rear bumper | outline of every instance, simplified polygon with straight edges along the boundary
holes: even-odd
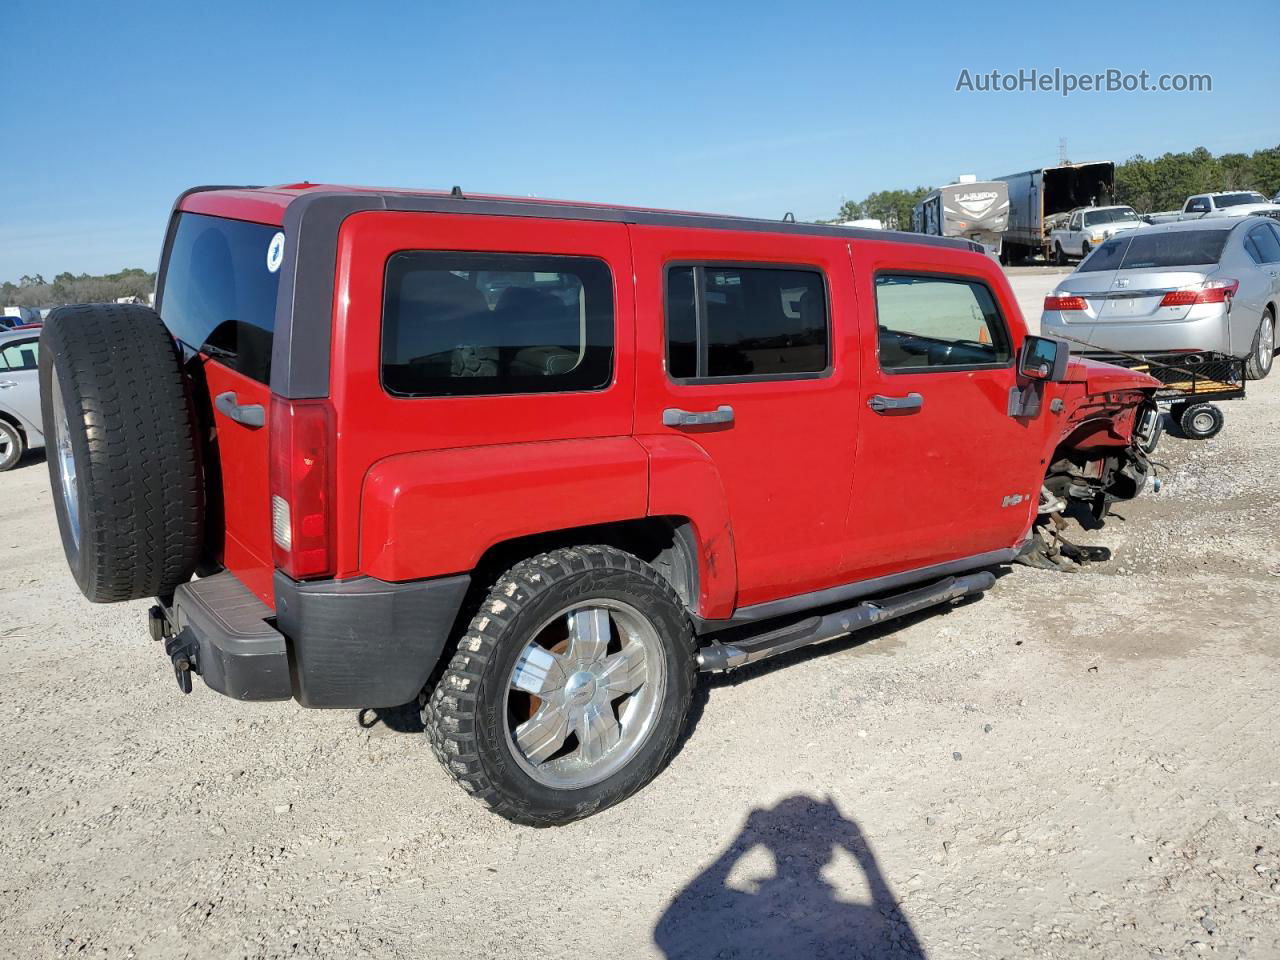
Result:
[[[1222,353],[1235,356],[1248,355],[1248,345],[1240,353],[1232,342],[1231,327],[1226,311],[1216,311],[1207,315],[1167,321],[1074,320],[1066,322],[1059,311],[1045,311],[1041,320],[1041,333],[1045,336],[1067,339],[1073,352],[1120,351],[1140,353],[1155,353],[1188,350]],[[1086,345],[1075,340],[1085,341]]]
[[[228,571],[180,586],[165,617],[185,650],[194,650],[193,668],[211,689],[240,700],[282,700],[292,698],[309,707],[389,707],[411,701],[425,685],[450,636],[470,582],[467,574],[399,585],[362,577],[341,581],[297,582],[277,572],[275,579],[275,613]]]

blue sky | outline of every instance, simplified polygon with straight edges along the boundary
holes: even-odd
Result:
[[[155,265],[168,208],[177,192],[196,183],[277,183],[301,180],[437,187],[697,209],[773,217],[792,210],[800,219],[832,216],[842,201],[877,189],[949,182],[962,172],[992,176],[1052,163],[1065,136],[1071,160],[1116,159],[1195,147],[1247,151],[1280,143],[1280,77],[1274,0],[1234,3],[1225,22],[1199,4],[1015,5],[790,3],[361,3],[63,3],[58,0],[7,0],[0,10],[6,53],[0,100],[6,135],[0,163],[0,279]],[[1212,94],[956,93],[959,72],[1034,68],[1089,72],[1106,68],[1212,74]]]

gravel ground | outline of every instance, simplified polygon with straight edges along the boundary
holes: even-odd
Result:
[[[436,765],[411,713],[307,712],[291,704],[236,704],[202,688],[184,698],[143,625],[144,602],[94,608],[77,594],[60,555],[44,464],[36,458],[0,479],[0,956],[21,957],[856,957],[1280,957],[1280,769],[1276,768],[1280,563],[1274,527],[1280,504],[1280,374],[1227,408],[1227,429],[1211,442],[1163,441],[1165,490],[1130,504],[1089,540],[1116,549],[1112,563],[1072,576],[1013,567],[986,597],[876,633],[800,652],[705,684],[689,735],[670,769],[631,801],[571,828],[538,831],[506,824],[463,795]]]

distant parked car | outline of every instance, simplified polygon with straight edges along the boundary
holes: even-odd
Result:
[[[1198,350],[1216,352],[1247,359],[1246,374],[1252,379],[1263,379],[1271,370],[1275,341],[1275,325],[1280,298],[1280,226],[1267,218],[1255,217],[1241,219],[1225,218],[1159,225],[1113,237],[1097,249],[1045,299],[1041,324],[1044,335],[1065,338],[1078,353],[1119,351],[1149,353]]]
[[[1269,201],[1262,194],[1255,191],[1231,191],[1227,192],[1199,194],[1188,197],[1181,211],[1148,214],[1145,219],[1150,223],[1154,224],[1225,217],[1267,216],[1280,221],[1280,203]]]
[[[1064,225],[1050,231],[1049,240],[1054,256],[1054,261],[1059,265],[1066,265],[1068,258],[1084,258],[1095,247],[1120,232],[1146,226],[1131,206],[1119,205],[1102,207],[1084,207],[1072,211]]]
[[[0,309],[0,329],[10,328],[19,325],[39,322],[42,318],[41,312],[35,308],[19,306],[7,306]]]
[[[25,450],[43,447],[44,441],[39,394],[38,371],[39,330],[0,330],[0,472],[8,470],[16,465]]]

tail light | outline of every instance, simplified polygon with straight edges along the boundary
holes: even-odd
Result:
[[[1060,296],[1050,295],[1045,298],[1043,310],[1048,311],[1085,311],[1087,307],[1085,299],[1079,296]]]
[[[270,480],[274,563],[293,579],[323,578],[334,574],[334,433],[332,413],[327,400],[293,400],[273,395],[270,420]]]
[[[1232,279],[1208,281],[1198,288],[1171,291],[1165,294],[1161,302],[1160,307],[1172,307],[1229,302],[1238,290],[1239,281]]]

